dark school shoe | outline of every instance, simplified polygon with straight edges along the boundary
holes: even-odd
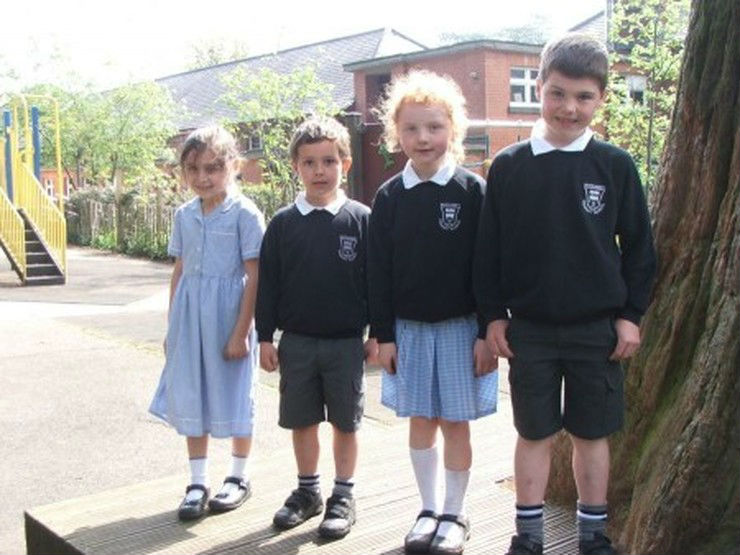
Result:
[[[209,489],[203,485],[197,484],[192,484],[186,487],[186,496],[192,490],[200,490],[204,493],[199,499],[195,500],[187,501],[187,498],[183,499],[178,509],[178,518],[181,520],[196,520],[204,515],[209,496]]]
[[[434,537],[429,548],[429,552],[433,555],[459,555],[463,553],[466,542],[470,535],[470,523],[468,519],[458,515],[444,514],[439,517],[439,522],[451,522],[461,527],[463,533],[460,541],[452,541],[438,534]]]
[[[512,537],[510,547],[506,554],[507,555],[543,555],[543,545],[531,539],[528,534],[520,534]]]
[[[277,528],[286,530],[294,527],[304,522],[308,519],[321,513],[323,509],[323,502],[320,493],[315,493],[305,488],[296,488],[286,500],[284,504],[275,514],[273,519],[273,523]]]
[[[355,499],[349,497],[337,495],[332,495],[327,500],[324,518],[318,528],[318,532],[321,537],[328,539],[339,539],[345,537],[350,531],[352,526],[356,521],[356,516]]]
[[[427,553],[434,537],[435,537],[437,528],[428,533],[413,533],[413,526],[412,529],[405,537],[404,542],[404,549],[406,553]],[[431,518],[437,521],[437,527],[439,523],[439,517],[434,511],[428,510],[422,510],[416,517],[417,522],[422,518]]]
[[[616,549],[612,546],[612,542],[607,536],[599,532],[595,532],[593,539],[585,541],[579,541],[579,555],[617,555]]]
[[[237,485],[239,489],[237,494],[229,496],[221,491],[208,501],[209,509],[214,512],[226,512],[237,508],[243,504],[252,494],[251,486],[250,482],[234,476],[229,476],[224,479],[224,484],[231,483]]]

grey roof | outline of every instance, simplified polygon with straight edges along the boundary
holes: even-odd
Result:
[[[391,49],[394,53],[414,51],[425,49],[423,45],[393,30],[378,29],[372,31],[293,48],[266,55],[262,55],[159,78],[156,82],[168,88],[176,102],[184,107],[176,124],[181,130],[190,129],[225,119],[235,119],[235,113],[221,99],[226,90],[222,78],[237,68],[242,68],[248,72],[254,72],[267,68],[282,74],[288,74],[309,64],[315,64],[317,75],[320,80],[333,86],[332,93],[334,102],[344,109],[354,103],[354,91],[353,74],[342,69],[344,65],[354,61],[371,59],[379,55],[387,55]]]
[[[590,35],[594,37],[603,43],[607,45],[607,21],[606,12],[603,10],[570,28],[569,31],[583,33]]]
[[[425,49],[421,51],[415,51],[356,61],[345,64],[344,69],[348,71],[369,70],[380,68],[386,68],[403,63],[411,63],[426,59],[482,48],[499,51],[521,52],[535,54],[539,54],[542,48],[542,44],[528,44],[515,42],[485,39],[457,43],[436,48]]]

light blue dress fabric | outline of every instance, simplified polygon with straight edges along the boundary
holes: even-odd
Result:
[[[202,214],[200,198],[196,198],[177,209],[168,249],[169,255],[182,258],[183,273],[175,292],[169,312],[166,362],[150,409],[151,413],[172,425],[180,435],[199,436],[207,434],[217,437],[251,436],[255,411],[254,394],[259,356],[255,331],[248,336],[249,354],[245,359],[226,361],[222,354],[237,320],[246,279],[242,261],[258,258],[265,226],[262,214],[252,201],[232,189],[222,204],[206,215]]]
[[[381,403],[394,411],[401,417],[415,416],[427,418],[441,418],[448,421],[469,421],[494,413],[497,408],[498,370],[476,378],[474,374],[473,351],[479,325],[474,315],[431,323],[400,319],[396,319],[397,372],[393,376],[383,371],[381,391]]]

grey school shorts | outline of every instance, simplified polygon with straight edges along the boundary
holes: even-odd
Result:
[[[354,432],[359,428],[364,411],[365,389],[363,369],[364,353],[362,338],[325,339],[284,332],[280,340],[278,350],[280,369],[280,394],[279,425],[284,428],[295,429],[307,427],[327,420],[343,432]]]
[[[585,439],[596,439],[608,436],[622,427],[624,418],[623,383],[623,371],[619,362],[609,360],[617,341],[613,318],[607,317],[585,323],[562,325],[547,324],[513,318],[507,330],[507,339],[514,355],[509,361],[510,367],[509,377],[515,426],[521,437],[531,440],[543,439],[564,428],[574,436]],[[564,384],[564,396],[560,391]]]

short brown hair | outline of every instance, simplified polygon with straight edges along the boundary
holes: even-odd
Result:
[[[349,133],[346,127],[333,118],[318,116],[312,116],[299,125],[295,131],[291,140],[289,150],[292,162],[295,162],[298,158],[298,150],[301,145],[317,143],[326,140],[334,142],[336,144],[339,156],[343,160],[351,158],[351,150]]]
[[[602,92],[605,90],[607,84],[609,63],[607,50],[602,43],[590,35],[578,33],[570,33],[553,39],[546,44],[541,54],[541,60],[539,72],[539,78],[544,84],[551,72],[557,71],[570,78],[592,78],[597,81]]]
[[[236,140],[231,134],[222,127],[216,125],[199,128],[189,134],[182,147],[180,157],[180,163],[184,164],[191,151],[195,151],[199,154],[209,149],[213,152],[216,157],[226,164],[239,158],[239,152]]]

